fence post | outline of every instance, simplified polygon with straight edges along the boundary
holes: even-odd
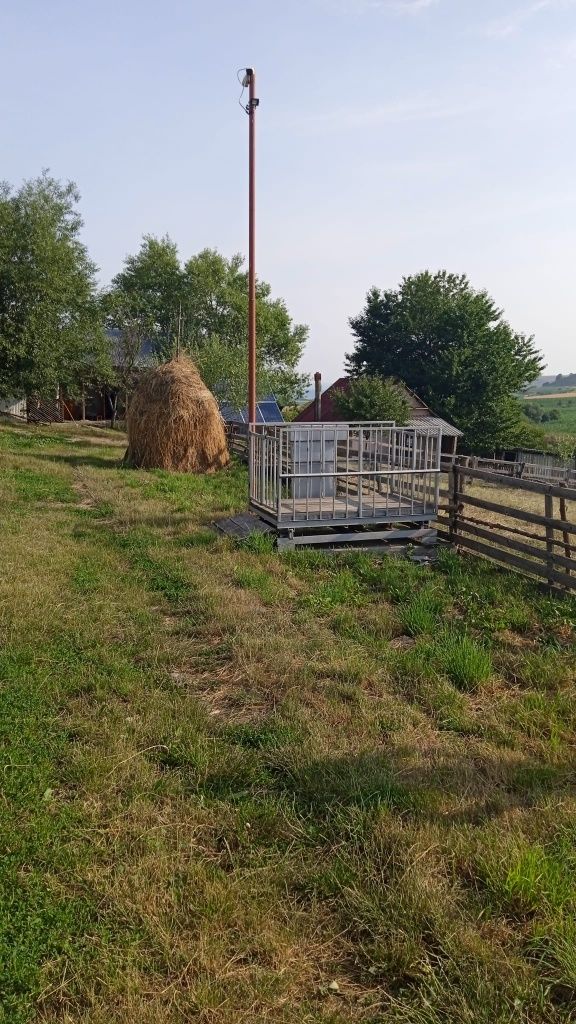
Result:
[[[469,462],[469,456],[461,456],[458,464],[458,468],[463,470],[459,477],[458,483],[460,489],[463,494],[465,490],[466,480],[465,470]]]
[[[546,522],[545,528],[546,536],[547,564],[547,568],[549,584],[552,586],[554,581],[552,576],[554,569],[554,529],[550,522]],[[553,496],[550,490],[545,495],[545,516],[547,520],[552,520],[554,516],[553,503]]]
[[[563,536],[564,550],[566,558],[571,558],[572,554],[570,535],[567,531],[563,531],[562,536]],[[564,496],[559,498],[560,517],[563,522],[567,522],[566,500]],[[566,481],[561,481],[559,485],[564,488],[567,486]],[[570,568],[566,566],[566,573],[570,576]]]
[[[450,509],[449,514],[450,518],[449,527],[449,535],[450,543],[454,544],[457,543],[458,523],[458,513],[459,473],[459,467],[455,462],[451,469],[451,473],[452,477],[450,490],[451,494],[450,501]]]

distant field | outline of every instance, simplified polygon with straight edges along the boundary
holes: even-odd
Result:
[[[576,389],[572,389],[564,391],[552,392],[548,388],[546,391],[530,394],[525,396],[525,400],[546,400],[551,398],[555,399],[562,398],[572,398],[576,397]]]
[[[557,410],[559,419],[541,423],[543,428],[555,434],[563,434],[576,437],[576,390],[570,393],[540,399],[536,396],[531,396],[531,400],[538,398],[538,408],[541,413]]]

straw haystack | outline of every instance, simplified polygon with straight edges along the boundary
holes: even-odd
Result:
[[[195,366],[188,358],[180,356],[144,374],[131,399],[127,419],[128,441],[125,464],[135,468],[159,468],[168,470],[200,473],[213,472],[227,465],[229,458],[223,421],[215,399],[203,382]]]

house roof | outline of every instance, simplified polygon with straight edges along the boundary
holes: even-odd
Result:
[[[117,365],[123,362],[122,343],[122,331],[118,328],[110,328],[106,330],[106,334],[110,341],[111,349],[111,357],[113,365]],[[137,367],[143,368],[153,365],[154,361],[154,343],[152,339],[147,338],[142,341],[138,355],[135,362]]]
[[[431,415],[427,417],[414,417],[408,421],[407,426],[412,427],[417,427],[420,429],[429,427],[431,431],[435,431],[439,428],[444,436],[459,437],[463,436],[463,432],[442,418]]]
[[[435,415],[422,399],[403,383],[399,382],[406,395],[412,413],[406,426],[420,428],[426,426],[433,430],[441,429],[445,436],[462,437],[462,431],[442,418]],[[351,377],[340,377],[321,394],[321,409],[320,422],[341,422],[343,418],[337,407],[336,398],[336,392],[341,391],[347,392],[351,383]],[[295,422],[314,422],[314,411],[315,403],[313,399],[295,418]]]

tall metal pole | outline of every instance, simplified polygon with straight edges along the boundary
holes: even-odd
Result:
[[[255,218],[256,208],[255,147],[255,131],[256,109],[259,103],[255,93],[255,74],[253,69],[247,67],[246,76],[249,86],[249,99],[247,107],[249,119],[249,272],[248,317],[248,419],[251,426],[256,423],[256,270],[255,266],[256,244],[256,222]]]

